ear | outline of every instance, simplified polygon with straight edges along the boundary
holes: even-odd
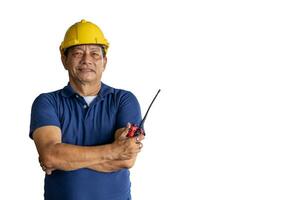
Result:
[[[65,53],[61,52],[61,60],[63,65],[66,70],[68,70],[66,63],[67,59],[67,57],[63,54]]]
[[[102,72],[105,71],[106,66],[107,62],[107,58],[106,55],[103,59],[103,68]]]

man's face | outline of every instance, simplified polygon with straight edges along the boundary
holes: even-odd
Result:
[[[103,71],[104,71],[107,60],[103,55],[101,47],[97,45],[80,45],[71,47],[68,51],[66,56],[62,54],[62,61],[66,70],[68,70],[69,74],[70,81],[78,81],[82,83],[98,84],[100,82]]]

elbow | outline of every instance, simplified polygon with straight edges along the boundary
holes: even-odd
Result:
[[[54,144],[50,146],[41,154],[40,155],[40,161],[41,165],[45,167],[47,169],[54,169],[66,171],[71,171],[76,169],[72,164],[61,157],[61,151],[58,145],[59,144]]]
[[[50,153],[45,153],[41,155],[40,158],[40,164],[46,168],[49,169],[55,168],[55,161],[53,157]]]
[[[54,152],[54,146],[56,145],[50,145],[52,146],[48,146],[48,148],[44,150],[44,151],[40,153],[40,157],[39,162],[40,160],[41,165],[48,169],[52,169],[57,167],[56,165],[57,161],[56,157]]]

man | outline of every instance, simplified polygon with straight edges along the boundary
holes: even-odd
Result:
[[[62,62],[69,75],[69,84],[62,89],[53,92],[40,94],[35,100],[32,106],[30,130],[30,136],[34,141],[38,151],[41,166],[46,173],[45,178],[45,200],[124,200],[131,199],[129,169],[134,165],[136,158],[142,147],[143,135],[132,138],[126,137],[131,123],[139,124],[141,120],[141,114],[139,104],[135,96],[131,92],[113,88],[101,82],[101,76],[105,69],[107,61],[106,53],[109,45],[102,32],[95,24],[83,20],[69,27],[60,48]]]

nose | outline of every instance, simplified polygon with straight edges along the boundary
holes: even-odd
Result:
[[[85,52],[82,57],[81,62],[81,64],[85,64],[90,65],[92,62],[92,58],[89,54]]]

